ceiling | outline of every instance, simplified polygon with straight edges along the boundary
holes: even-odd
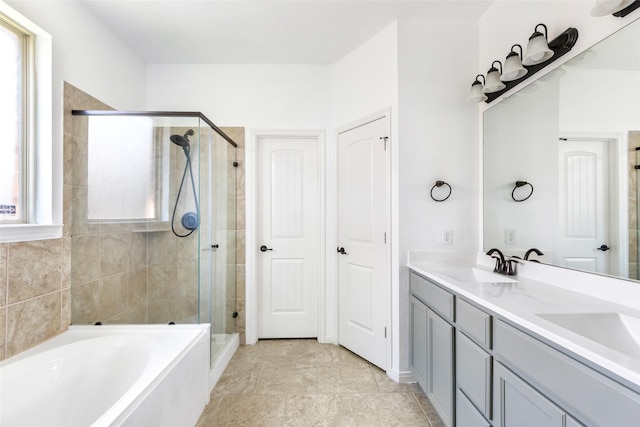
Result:
[[[457,19],[478,20],[492,1],[468,0],[420,0],[404,1],[382,0],[322,0],[318,1],[290,0],[80,0],[101,21],[115,33],[147,63],[200,63],[231,64],[243,63],[316,64],[331,64],[356,48],[398,18],[417,17],[436,20]]]

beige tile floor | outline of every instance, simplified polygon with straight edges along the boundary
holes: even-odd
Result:
[[[442,427],[442,423],[420,389],[414,384],[398,384],[388,378],[384,372],[356,355],[341,347],[328,344],[320,344],[314,340],[261,340],[254,346],[243,346],[239,348],[212,393],[210,402],[199,419],[197,427],[220,426],[360,426],[365,427],[386,426],[411,426]]]

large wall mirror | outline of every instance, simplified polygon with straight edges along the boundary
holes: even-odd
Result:
[[[499,248],[507,255],[523,257],[528,249],[537,248],[545,254],[529,258],[548,264],[638,280],[638,193],[636,165],[640,163],[640,100],[640,20],[637,20],[596,45],[540,78],[507,99],[486,110],[483,117],[484,205],[484,249]],[[518,180],[529,184],[517,187]]]

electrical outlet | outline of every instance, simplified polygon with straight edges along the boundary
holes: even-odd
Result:
[[[513,229],[506,229],[505,232],[505,244],[510,245],[514,245],[516,242],[516,231]]]
[[[453,243],[453,230],[447,229],[443,229],[442,232],[442,244],[445,245],[452,245]]]

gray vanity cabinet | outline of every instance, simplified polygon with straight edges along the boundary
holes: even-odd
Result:
[[[499,408],[494,419],[494,427],[564,427],[564,419],[566,414],[542,395],[512,372],[499,363],[495,364],[495,400]]]
[[[452,294],[412,272],[410,276],[411,300],[411,361],[414,373],[420,386],[442,420],[445,426],[454,427],[454,329],[452,325],[454,309],[454,298]]]
[[[427,307],[415,297],[411,296],[410,314],[411,324],[410,322],[411,338],[411,362],[416,379],[421,389],[426,391],[427,369]]]
[[[462,391],[458,387],[456,394],[456,426],[473,427],[491,427],[491,424],[482,416],[480,414],[475,407]]]
[[[451,325],[432,310],[427,309],[427,386],[425,391],[427,396],[440,416],[445,426],[453,427],[453,414],[454,400],[453,387],[454,382],[453,371],[454,350],[453,343],[454,329]]]

